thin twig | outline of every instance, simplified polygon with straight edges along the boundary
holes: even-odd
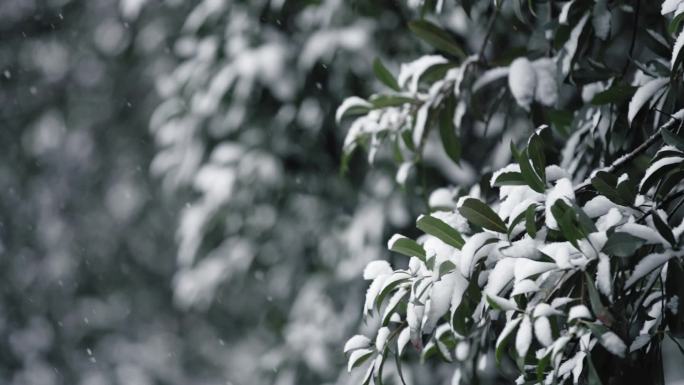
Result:
[[[597,169],[587,178],[580,184],[575,189],[576,192],[590,186],[592,177],[601,171],[610,173],[616,170],[616,169],[629,162],[645,151],[660,138],[660,130],[658,130],[639,146],[631,152],[615,160],[611,165]]]
[[[484,39],[478,54],[479,60],[481,63],[486,64],[485,50],[488,44],[491,34],[493,30],[496,19],[498,15],[499,10],[497,6],[494,7],[494,12],[489,21]]]

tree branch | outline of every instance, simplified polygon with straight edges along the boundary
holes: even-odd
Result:
[[[575,188],[576,193],[577,192],[591,185],[591,180],[597,173],[602,171],[610,173],[614,171],[621,166],[629,162],[645,151],[647,149],[660,138],[660,129],[653,134],[644,142],[630,153],[626,154],[619,158],[614,161],[611,165],[601,168],[594,170],[589,177],[585,179],[582,183]]]

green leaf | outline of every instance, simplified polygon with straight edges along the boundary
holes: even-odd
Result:
[[[602,251],[608,255],[622,257],[629,257],[635,254],[635,252],[645,244],[645,240],[627,233],[621,232],[614,232],[609,237],[602,250]]]
[[[445,30],[434,24],[425,20],[417,20],[409,23],[410,30],[421,39],[439,50],[453,55],[461,59],[465,59],[466,55],[453,38]]]
[[[664,239],[666,239],[673,247],[675,244],[675,238],[671,228],[660,216],[656,211],[652,212],[652,217],[654,221],[654,224],[657,230]]]
[[[526,183],[531,188],[535,191],[540,193],[544,193],[546,188],[545,183],[535,171],[531,165],[529,159],[527,155],[527,151],[518,152],[515,147],[511,142],[511,147],[512,153],[514,157],[518,163],[520,167],[522,176]]]
[[[593,361],[590,354],[589,353],[586,359],[588,364],[588,385],[602,385],[602,383],[597,371],[593,363]]]
[[[405,104],[415,104],[416,100],[412,98],[404,96],[387,94],[374,94],[369,100],[375,109],[381,108],[392,107],[397,107],[401,106]]]
[[[395,234],[390,240],[388,244],[390,250],[411,257],[415,256],[420,258],[424,260],[426,255],[423,247],[413,240],[409,238],[402,236],[399,234]]]
[[[618,178],[612,174],[603,171],[599,171],[591,180],[591,183],[598,193],[604,196],[615,203],[621,205],[629,205],[629,202],[624,202],[621,197],[616,187]]]
[[[499,187],[497,186],[516,185],[527,185],[526,181],[523,178],[521,173],[517,172],[505,172],[498,175],[494,181],[493,186]]]
[[[635,87],[622,83],[618,83],[613,85],[608,89],[598,93],[594,95],[591,101],[591,104],[595,105],[616,104],[620,104],[630,99],[636,91],[637,87]]]
[[[600,296],[594,284],[594,282],[587,272],[584,273],[585,276],[586,284],[592,310],[597,318],[607,326],[611,326],[615,321],[614,317],[610,313],[601,302]]]
[[[459,212],[467,219],[471,222],[483,228],[501,233],[506,233],[507,229],[503,221],[489,206],[477,199],[473,198],[467,198],[459,208]]]
[[[578,226],[577,223],[575,211],[562,200],[558,200],[551,206],[551,212],[558,224],[559,229],[565,238],[574,246],[579,249],[577,241],[584,238],[584,234]]]
[[[670,145],[675,147],[681,151],[684,151],[684,139],[667,129],[663,128],[660,131],[663,139],[666,143]]]
[[[684,317],[680,316],[684,313],[684,301],[682,300],[684,297],[684,269],[680,261],[676,259],[670,261],[668,264],[666,281],[665,282],[665,290],[668,300],[676,297],[678,298],[677,305],[678,303],[677,312],[673,313],[667,312],[666,318],[669,329],[674,336],[680,338],[684,337]]]
[[[379,58],[375,58],[372,68],[375,75],[377,79],[390,88],[395,91],[399,92],[400,88],[397,81],[389,70],[385,66]]]
[[[536,173],[540,178],[541,182],[546,180],[545,173],[546,161],[544,151],[544,143],[540,136],[535,134],[530,137],[527,149],[528,156]]]
[[[455,134],[455,128],[453,123],[453,119],[455,108],[453,95],[446,100],[444,107],[440,110],[439,117],[439,129],[442,145],[446,153],[455,163],[459,163],[461,155],[461,145],[459,137]]]
[[[526,230],[530,237],[535,238],[537,233],[537,229],[535,221],[535,215],[536,205],[530,205],[526,210],[525,214],[526,222]]]
[[[428,215],[421,215],[417,222],[417,227],[426,233],[434,236],[446,243],[460,250],[465,243],[460,233],[455,229],[439,219]]]

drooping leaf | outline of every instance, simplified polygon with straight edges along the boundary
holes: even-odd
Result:
[[[455,131],[455,127],[453,123],[453,120],[455,109],[454,97],[449,97],[446,101],[444,107],[440,110],[439,119],[439,129],[442,145],[446,153],[455,163],[459,163],[461,155],[461,145],[460,140]]]
[[[451,35],[440,27],[426,20],[417,20],[409,23],[410,30],[421,39],[439,50],[450,54],[462,59],[466,57],[466,55],[459,45],[451,36]]]
[[[469,198],[464,200],[462,204],[459,208],[459,212],[467,219],[471,222],[483,228],[501,233],[506,233],[507,229],[505,224],[501,218],[487,205],[479,200],[474,198]]]
[[[415,256],[424,259],[426,254],[422,246],[413,240],[399,234],[395,234],[388,242],[388,249],[392,251],[400,253],[410,257]]]
[[[379,58],[375,58],[373,65],[373,71],[377,79],[390,88],[395,91],[400,91],[400,87],[395,78],[392,74],[385,66]]]
[[[418,228],[426,233],[434,236],[446,243],[458,249],[462,248],[465,242],[458,231],[443,221],[430,215],[421,215],[416,223]]]

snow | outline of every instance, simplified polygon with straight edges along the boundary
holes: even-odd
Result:
[[[414,93],[418,92],[418,86],[420,78],[423,74],[426,71],[431,67],[440,64],[448,63],[447,59],[440,55],[426,55],[412,62],[401,65],[397,81],[400,87],[404,88],[410,80],[411,84],[408,87],[410,92]]]
[[[458,265],[461,272],[464,277],[468,278],[472,272],[473,267],[482,257],[486,256],[494,245],[494,243],[484,244],[487,242],[495,238],[491,233],[482,232],[473,235],[466,241],[461,251],[461,256]]]
[[[517,333],[515,343],[515,347],[517,352],[520,357],[525,357],[532,341],[532,324],[529,316],[524,316]]]
[[[635,223],[626,223],[618,227],[617,231],[623,232],[645,240],[649,244],[660,244],[666,247],[669,247],[669,243],[655,230],[648,226]]]
[[[632,98],[629,104],[628,117],[629,124],[631,125],[634,119],[638,113],[643,107],[653,96],[657,92],[669,82],[669,78],[661,77],[651,80],[639,88],[638,89]]]
[[[561,72],[565,77],[570,71],[573,59],[577,50],[579,38],[582,33],[587,22],[589,17],[589,13],[585,13],[585,15],[581,18],[577,24],[572,30],[568,39],[565,44],[563,48],[563,57],[561,63]]]
[[[578,243],[579,248],[583,255],[584,255],[590,260],[598,258],[598,254],[600,250],[602,250],[604,246],[607,241],[607,232],[595,232],[589,234],[587,238],[579,240]]]
[[[430,103],[424,103],[418,110],[416,116],[415,122],[412,133],[412,137],[415,148],[419,148],[422,142],[428,117],[430,108]]]
[[[563,200],[569,203],[575,200],[574,190],[571,181],[566,178],[562,178],[557,181],[555,185],[548,193],[545,204],[545,225],[551,229],[558,230],[558,225],[554,217],[551,212],[551,208],[557,200]]]
[[[675,11],[680,5],[680,4],[684,3],[682,0],[664,0],[661,6],[661,14],[664,15]]]
[[[406,161],[408,162],[403,162],[400,166],[396,174],[395,181],[400,185],[405,185],[407,178],[408,180],[409,173],[413,166],[413,162]]]
[[[470,227],[467,221],[459,212],[454,210],[455,211],[436,211],[430,214],[433,217],[441,220],[453,228],[457,230],[461,234],[470,232]]]
[[[536,85],[534,93],[535,100],[541,104],[547,106],[554,106],[558,100],[559,91],[556,79],[557,66],[554,60],[550,58],[542,58],[534,61],[532,64],[536,73]]]
[[[410,331],[408,327],[405,327],[400,333],[397,339],[397,344],[398,354],[400,355],[402,354],[404,349],[410,338]]]
[[[514,277],[515,258],[505,258],[498,261],[490,273],[484,291],[486,294],[495,295],[499,295],[501,291]]]
[[[499,335],[497,339],[496,346],[498,347],[508,335],[510,335],[521,322],[523,318],[515,318],[517,319],[508,320],[504,328]]]
[[[464,278],[457,272],[452,272],[448,274],[453,274],[454,280],[453,292],[451,296],[450,311],[452,316],[457,309],[461,302],[464,294],[468,288],[469,282]]]
[[[524,258],[535,259],[539,258],[539,252],[537,248],[540,242],[533,239],[526,234],[522,239],[512,242],[510,246],[500,248],[501,254],[507,257],[518,258]]]
[[[424,333],[431,333],[438,321],[449,309],[456,281],[457,273],[450,273],[443,276],[440,280],[435,282],[430,293],[430,299],[426,305],[426,314],[422,328]]]
[[[454,193],[451,189],[447,188],[438,188],[431,193],[429,199],[429,207],[433,209],[436,208],[455,208]]]
[[[650,254],[645,257],[636,265],[632,274],[629,278],[625,283],[625,288],[628,288],[651,272],[655,269],[660,267],[671,258],[675,255],[670,251],[663,253],[654,253]]]
[[[609,331],[601,335],[600,339],[600,343],[610,352],[620,357],[624,357],[627,348],[623,341],[612,331]]]
[[[387,327],[383,327],[378,330],[378,332],[376,338],[375,344],[377,352],[382,352],[384,349],[388,338],[390,334],[390,329]]]
[[[562,7],[558,20],[560,24],[568,25],[568,20],[569,12],[571,7],[575,1],[576,0],[572,0],[565,2]]]
[[[491,178],[490,179],[490,185],[493,186],[496,180],[501,174],[509,172],[516,172],[520,173],[521,172],[519,164],[515,163],[513,164],[509,164],[506,166],[498,170],[493,173]]]
[[[593,318],[588,308],[584,305],[575,305],[569,311],[567,320],[570,321],[576,319],[582,318],[589,319],[593,319]]]
[[[539,251],[550,257],[555,261],[559,268],[564,269],[571,268],[572,266],[570,263],[570,256],[574,253],[576,253],[576,249],[568,242],[554,242],[544,244],[538,247]]]
[[[360,349],[362,348],[366,348],[370,346],[370,339],[364,335],[358,334],[347,340],[347,343],[344,344],[344,352],[347,353],[352,350]]]
[[[645,181],[654,173],[663,167],[674,164],[680,163],[684,158],[680,157],[667,157],[658,160],[650,165],[647,169],[640,183],[639,188],[641,190]]]
[[[559,306],[552,306],[546,303],[538,303],[534,308],[533,313],[533,317],[547,317],[553,315],[559,315],[563,314],[562,312],[554,308]]]
[[[611,228],[620,224],[624,219],[624,217],[617,208],[611,208],[608,213],[598,218],[595,224],[598,231],[607,231]]]
[[[599,253],[599,260],[596,275],[596,285],[599,291],[610,299],[612,296],[612,277],[610,269],[610,259],[605,253]]]
[[[536,339],[540,342],[543,346],[548,347],[552,345],[554,341],[552,336],[551,327],[550,323],[547,317],[537,317],[534,322],[534,331]]]
[[[516,295],[540,291],[540,287],[533,280],[525,279],[514,283],[513,291],[511,292],[511,296]]]
[[[589,218],[595,218],[606,214],[613,208],[618,206],[606,197],[602,195],[597,195],[597,196],[588,201],[583,207],[583,211],[586,213]]]
[[[479,91],[483,87],[495,81],[503,78],[508,76],[509,72],[509,67],[497,67],[486,71],[473,83],[472,90],[473,94]]]
[[[545,168],[546,180],[548,182],[554,182],[559,179],[564,178],[570,178],[570,176],[566,170],[557,165],[550,165]]]
[[[468,341],[466,340],[462,340],[457,343],[455,351],[456,360],[463,361],[468,357],[470,350],[470,345]]]
[[[511,64],[508,79],[509,87],[511,92],[519,106],[528,111],[535,96],[535,90],[537,86],[537,74],[531,62],[525,57],[516,58]]]
[[[354,350],[350,355],[347,368],[349,373],[352,370],[356,362],[363,357],[367,355],[372,354],[372,350],[370,349],[357,349],[359,350]]]
[[[372,261],[367,264],[363,272],[363,278],[366,280],[373,280],[379,276],[385,274],[392,274],[392,269],[388,262],[383,260],[375,260],[377,261]]]
[[[389,250],[393,249],[395,243],[398,241],[407,237],[401,234],[397,233],[393,235],[388,242],[387,247]]]
[[[404,297],[408,293],[408,289],[402,288],[395,292],[387,303],[382,318],[383,322],[387,320],[392,318],[393,315],[398,315],[395,311],[398,304]]]
[[[555,263],[535,261],[527,258],[517,258],[515,263],[514,272],[515,281],[518,282],[526,278],[549,271],[557,269],[558,267]]]

